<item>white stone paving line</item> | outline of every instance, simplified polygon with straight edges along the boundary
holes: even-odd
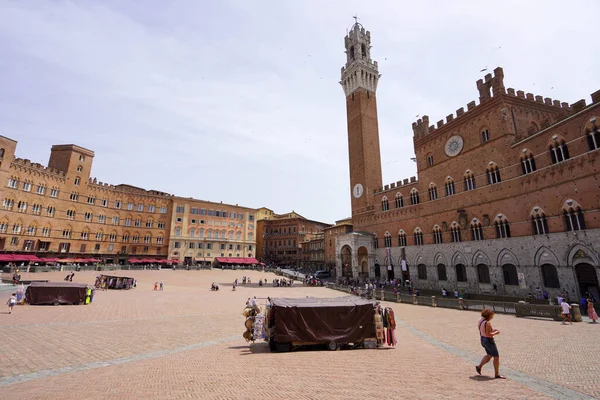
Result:
[[[103,361],[97,361],[79,365],[68,366],[55,369],[43,370],[32,373],[22,374],[0,378],[0,387],[45,378],[66,374],[94,369],[127,363],[157,358],[206,347],[237,340],[241,340],[239,335],[229,337],[190,345],[172,349],[163,350],[142,354]]]
[[[217,312],[212,312],[210,313],[187,314],[177,315],[173,315],[154,317],[132,319],[112,320],[102,320],[84,321],[62,322],[48,323],[28,324],[10,325],[0,326],[0,329],[7,329],[27,327],[38,327],[70,325],[87,325],[109,323],[126,323],[130,321],[149,321],[156,320],[175,319],[216,315],[224,314]]]
[[[544,380],[504,366],[500,366],[502,370],[509,379],[519,383],[543,394],[558,400],[572,399],[573,400],[597,400],[595,398],[560,385]],[[445,351],[461,358],[474,365],[472,369],[474,372],[474,366],[479,364],[481,357],[472,354],[440,341],[417,329],[406,322],[398,319],[396,319],[397,324],[405,328],[418,337],[431,344]]]

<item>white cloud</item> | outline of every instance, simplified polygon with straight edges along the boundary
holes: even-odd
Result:
[[[379,61],[381,77],[378,98],[384,182],[389,183],[414,175],[411,122],[424,113],[436,122],[477,97],[475,81],[483,76],[478,70],[503,65],[508,86],[572,102],[598,89],[598,60],[592,57],[588,43],[599,7],[595,1],[578,2],[578,7],[558,1],[454,2],[343,1],[259,2],[228,1],[222,4],[188,1],[174,3],[113,1],[99,3],[66,1],[0,2],[0,116],[4,123],[4,135],[20,140],[19,155],[39,161],[47,156],[50,144],[73,141],[96,151],[94,174],[104,181],[156,188],[182,195],[259,207],[264,205],[281,212],[292,208],[310,218],[332,221],[350,215],[345,105],[343,93],[337,82],[344,61],[343,36],[354,12],[372,33],[374,59]]]

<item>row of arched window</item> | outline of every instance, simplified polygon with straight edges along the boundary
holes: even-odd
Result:
[[[137,215],[134,219],[132,215],[128,215],[123,218],[118,214],[108,218],[103,214],[99,214],[95,215],[90,211],[82,213],[78,213],[74,207],[71,207],[66,210],[57,210],[52,204],[45,207],[41,204],[37,203],[30,205],[27,201],[23,200],[16,201],[9,197],[5,197],[2,203],[2,209],[8,211],[14,211],[25,214],[30,213],[34,215],[54,218],[58,218],[57,213],[64,212],[64,218],[71,220],[82,220],[86,222],[104,224],[121,225],[127,227],[144,227],[150,229],[156,228],[161,229],[165,229],[165,222],[160,220],[157,224],[151,217],[143,221],[141,216]]]
[[[558,135],[553,135],[548,143],[548,149],[547,153],[552,164],[560,163],[570,158],[568,144],[562,136]],[[593,118],[589,122],[585,131],[585,135],[589,151],[593,151],[600,148],[600,122]],[[542,155],[535,156],[531,150],[524,148],[520,157],[521,172],[524,175],[537,171],[536,158]],[[497,184],[501,182],[501,175],[499,166],[495,162],[490,161],[486,169],[486,180],[489,185]],[[470,170],[466,170],[463,176],[463,181],[464,191],[471,191],[477,188],[475,174]],[[456,189],[455,182],[452,177],[448,176],[444,184],[445,197],[451,196],[456,194]],[[436,184],[432,182],[428,188],[428,196],[430,201],[438,200],[438,193]],[[410,193],[410,205],[414,205],[419,204],[419,193],[417,189],[413,188]],[[404,207],[403,197],[401,193],[397,193],[394,198],[395,208],[400,208]],[[388,196],[384,196],[381,201],[381,211],[388,211],[390,207]],[[433,165],[433,155],[428,156],[428,165]]]
[[[79,202],[80,198],[86,198],[85,203],[91,206],[99,206],[105,208],[111,207],[117,209],[132,211],[154,213],[158,212],[162,214],[167,214],[168,208],[166,204],[155,205],[154,203],[147,204],[129,199],[123,201],[119,199],[110,201],[106,198],[98,199],[93,195],[81,195],[77,192],[73,192],[69,194],[69,200],[75,202]],[[19,189],[25,192],[35,194],[41,196],[47,196],[58,199],[60,194],[59,188],[54,186],[49,189],[44,183],[38,185],[34,185],[33,180],[27,180],[23,181],[17,176],[11,176],[8,181],[7,186],[12,189]],[[81,177],[76,177],[74,183],[76,186],[80,185]],[[77,172],[81,172],[80,167]]]
[[[495,238],[496,239],[505,239],[511,237],[510,223],[504,214],[498,214],[494,220],[493,225],[493,231],[496,237],[485,237],[483,227],[479,219],[473,218],[468,229],[467,235],[464,235],[459,224],[454,220],[450,225],[449,230],[449,234],[445,239],[452,243],[457,243],[466,240],[478,241]],[[565,231],[578,231],[586,229],[584,212],[580,205],[573,200],[569,199],[565,203],[563,207],[562,216]],[[534,235],[550,234],[547,218],[543,210],[539,207],[535,205],[530,214],[530,219],[531,233]],[[438,224],[433,226],[430,236],[432,237],[432,244],[443,244],[445,235]],[[416,227],[413,232],[411,244],[419,246],[425,244],[423,239],[424,233],[420,227]],[[400,229],[397,236],[397,246],[402,247],[409,245],[406,232],[402,229]],[[384,247],[394,247],[391,233],[386,231],[383,238],[384,242]],[[378,237],[374,234],[376,248],[379,246]]]
[[[189,237],[207,238],[210,239],[226,239],[233,240],[235,236],[235,240],[242,240],[242,231],[236,231],[238,232],[223,230],[217,230],[207,229],[206,232],[203,228],[197,229],[193,227],[189,229]],[[174,232],[174,237],[182,237],[182,227],[175,227]],[[249,240],[253,240],[253,234],[251,231],[248,235]]]
[[[560,284],[556,267],[550,264],[545,264],[541,266],[542,279],[544,287],[549,288],[560,288]],[[508,286],[519,286],[517,267],[512,264],[505,264],[501,266],[504,284]],[[491,284],[490,273],[488,265],[484,264],[478,264],[475,268],[478,283],[485,284]],[[454,265],[456,282],[468,282],[467,270],[465,264],[458,264]],[[446,267],[443,263],[436,266],[438,281],[448,281],[448,277]],[[428,280],[428,275],[427,267],[424,263],[417,265],[417,276],[419,280]]]
[[[72,227],[68,225],[58,230],[53,230],[51,224],[47,223],[40,230],[37,222],[33,220],[25,229],[22,220],[18,220],[12,224],[5,218],[0,221],[0,234],[23,235],[29,236],[54,237],[58,238],[103,241],[128,243],[126,242],[152,244],[154,238],[155,244],[164,244],[164,238],[162,235],[153,238],[152,232],[147,232],[142,235],[138,232],[131,233],[127,231],[123,232],[120,237],[116,231],[105,234],[102,229],[92,234],[89,227],[84,227],[81,232],[74,231]],[[58,233],[53,235],[54,231]]]

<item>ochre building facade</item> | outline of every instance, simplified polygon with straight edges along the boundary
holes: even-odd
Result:
[[[600,91],[593,93],[591,105],[582,100],[570,104],[505,87],[503,70],[499,67],[476,83],[479,99],[432,125],[426,115],[413,124],[413,141],[417,164],[418,176],[383,185],[381,181],[381,167],[377,120],[376,90],[379,78],[377,63],[370,59],[370,33],[357,23],[345,38],[347,62],[342,71],[342,85],[346,94],[352,209],[352,218],[355,233],[340,237],[335,247],[338,275],[411,279],[417,287],[436,289],[462,289],[470,292],[524,295],[539,289],[555,293],[565,290],[574,298],[588,292],[599,298],[600,194],[598,166],[600,142]]]
[[[349,234],[353,231],[353,227],[351,217],[334,222],[336,223],[324,229],[324,269],[329,270],[334,276],[336,271],[336,242],[338,237]]]
[[[199,264],[211,265],[216,257],[239,258],[254,258],[256,250],[255,222],[257,210],[244,207],[177,197],[173,197],[169,247],[170,258],[178,260],[186,265]]]
[[[175,233],[190,234],[193,226],[191,213],[195,208],[204,209],[216,215],[205,217],[206,223],[219,221],[219,238],[215,245],[220,251],[222,243],[241,245],[239,253],[246,256],[254,251],[255,239],[251,232],[254,212],[248,208],[182,199],[157,190],[147,190],[124,184],[114,185],[100,182],[90,176],[95,152],[75,145],[57,145],[52,147],[47,167],[15,156],[17,141],[0,136],[0,196],[2,203],[0,211],[0,252],[21,254],[26,253],[48,258],[93,258],[109,264],[124,264],[133,259],[165,260],[170,257],[182,262],[192,256],[195,262],[198,258],[198,252],[174,251]],[[184,236],[191,242],[199,242],[205,238]],[[226,218],[216,216],[217,209],[219,213],[227,212]],[[230,227],[234,219],[229,217],[235,212],[235,227]],[[211,261],[213,256],[201,254]],[[201,229],[199,221],[196,233]],[[183,213],[177,212],[181,208],[185,209]]]

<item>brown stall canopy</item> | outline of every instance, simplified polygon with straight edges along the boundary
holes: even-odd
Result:
[[[89,285],[69,282],[32,282],[28,287],[26,291],[26,303],[33,305],[80,304],[84,302],[86,297],[86,291]]]
[[[358,343],[367,338],[372,338],[376,336],[374,322],[374,308],[372,302],[353,296],[336,298],[275,298],[271,300],[272,311],[275,321],[274,340],[279,343],[299,342],[326,343],[333,341],[337,343]]]

